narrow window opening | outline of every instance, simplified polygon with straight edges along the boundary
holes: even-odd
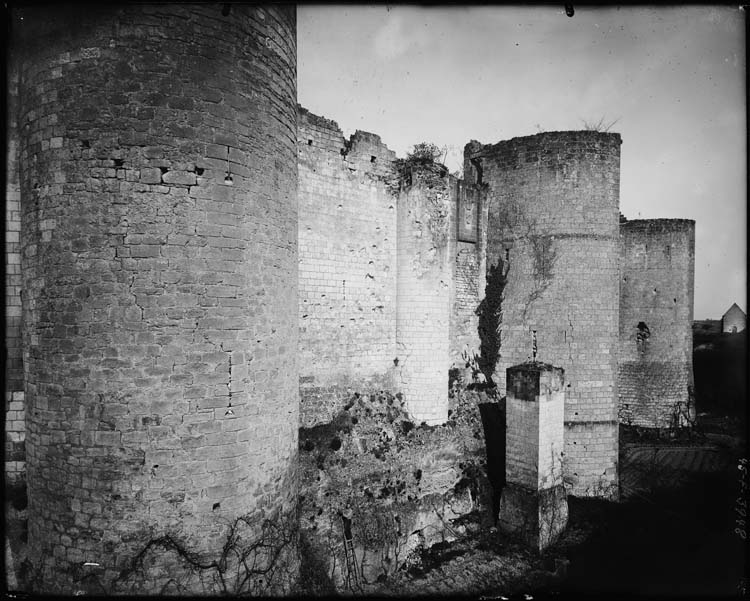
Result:
[[[312,146],[313,141],[312,139],[308,139],[307,141],[307,145],[310,146]]]
[[[370,161],[371,163],[375,163],[377,159],[377,157],[375,156],[371,156]]]
[[[636,341],[637,347],[640,352],[644,352],[648,341],[650,337],[650,331],[648,327],[643,321],[638,323],[636,330]]]

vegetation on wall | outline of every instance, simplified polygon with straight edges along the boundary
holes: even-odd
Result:
[[[593,131],[603,133],[608,133],[615,124],[619,122],[619,118],[609,121],[603,116],[597,120],[593,120],[581,119],[585,130],[589,131]]]
[[[326,565],[320,586],[354,590],[387,578],[413,564],[421,553],[434,543],[458,536],[461,527],[455,522],[458,517],[491,503],[484,444],[483,424],[475,392],[454,395],[448,423],[440,426],[419,425],[412,421],[400,396],[381,392],[373,395],[354,395],[333,421],[300,431],[300,464],[301,468],[300,525],[305,542]]]
[[[158,590],[162,594],[190,595],[198,590],[207,595],[240,595],[259,596],[292,594],[299,586],[297,572],[297,560],[299,536],[299,520],[296,512],[282,514],[278,513],[262,520],[254,515],[240,516],[228,525],[225,539],[220,551],[214,557],[194,549],[178,535],[170,532],[146,540],[140,549],[114,578],[108,578],[97,564],[82,562],[73,565],[70,570],[71,580],[77,588],[76,595],[146,594]],[[30,592],[43,591],[42,567],[32,565],[28,559],[20,569],[25,590]]]
[[[486,381],[490,386],[494,386],[493,375],[500,356],[500,331],[502,320],[502,307],[503,293],[507,280],[507,263],[499,259],[497,265],[490,265],[487,274],[485,296],[477,308],[476,313],[478,317],[478,331],[480,339],[480,354],[476,358],[476,362],[484,375]]]
[[[419,172],[421,180],[429,187],[438,186],[448,173],[448,169],[441,162],[445,155],[445,150],[432,143],[422,142],[414,145],[412,151],[407,153],[406,158],[398,158],[391,163],[392,174],[386,183],[391,194],[396,195],[402,190],[412,185],[414,172]]]

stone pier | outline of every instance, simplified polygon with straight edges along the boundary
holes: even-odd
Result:
[[[499,512],[499,526],[504,531],[520,535],[529,545],[541,552],[559,536],[567,525],[568,511],[562,468],[564,437],[564,370],[544,363],[532,362],[507,368],[506,430],[506,485],[502,493]]]

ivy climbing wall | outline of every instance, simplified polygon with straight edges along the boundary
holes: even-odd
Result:
[[[618,273],[619,251],[618,223],[620,150],[620,135],[588,132],[550,132],[484,146],[473,141],[465,148],[465,170],[467,180],[488,185],[487,274],[500,265],[508,278],[502,291],[499,332],[485,331],[484,336],[498,336],[499,353],[493,377],[502,394],[506,394],[505,369],[534,359],[564,368],[566,376],[565,400],[565,479],[570,490],[577,495],[617,496],[618,429],[616,389],[619,299]]]

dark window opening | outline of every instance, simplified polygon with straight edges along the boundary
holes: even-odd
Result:
[[[636,330],[636,341],[638,349],[641,353],[645,351],[645,346],[650,337],[650,331],[648,327],[643,321],[638,323]]]
[[[469,159],[474,170],[474,177],[476,185],[482,185],[483,181],[483,169],[480,158]]]
[[[313,141],[312,139],[308,139],[307,142],[308,146],[312,146]]]
[[[377,159],[377,157],[375,156],[371,156],[370,161],[371,163],[375,163]]]

